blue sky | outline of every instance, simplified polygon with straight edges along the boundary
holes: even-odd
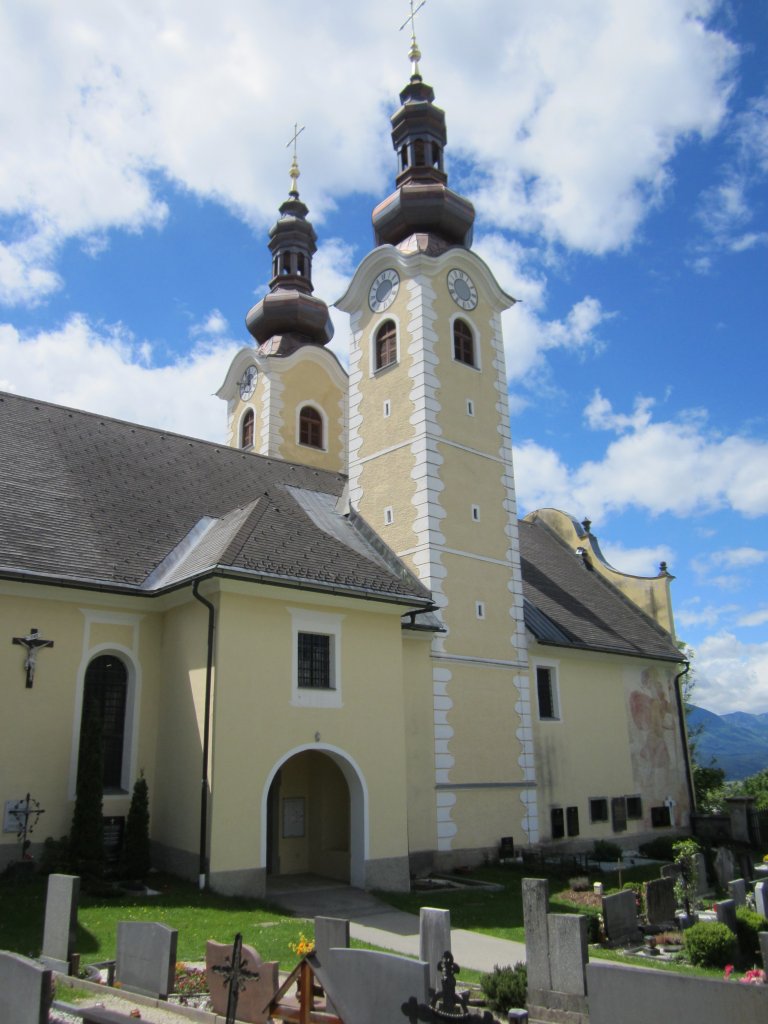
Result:
[[[477,205],[475,248],[491,265],[503,288],[522,301],[504,316],[520,513],[549,504],[590,519],[609,561],[623,571],[654,575],[662,558],[672,571],[678,634],[696,650],[697,702],[715,711],[768,711],[768,437],[765,297],[768,261],[768,5],[762,0],[539,0],[429,0],[416,18],[423,73],[447,114],[449,183]],[[299,139],[300,189],[321,241],[314,268],[315,290],[330,303],[342,294],[354,267],[371,246],[370,211],[392,189],[395,167],[387,122],[409,73],[407,33],[397,30],[409,6],[347,0],[320,6],[313,2],[123,3],[116,0],[11,0],[0,7],[0,59],[6,86],[0,94],[0,388],[217,440],[224,437],[225,409],[214,396],[233,353],[249,340],[242,321],[270,278],[266,234],[287,191],[293,122],[307,126]],[[345,358],[347,318],[335,312],[334,349]]]

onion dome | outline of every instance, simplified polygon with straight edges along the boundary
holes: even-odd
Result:
[[[434,105],[434,90],[423,81],[417,64],[421,56],[413,34],[410,53],[412,72],[409,82],[400,94],[401,106],[391,119],[393,147],[398,155],[399,171],[396,178],[396,191],[374,209],[372,219],[377,246],[386,243],[407,248],[416,247],[435,251],[456,245],[467,247],[471,245],[474,208],[468,200],[449,189],[443,162],[443,155],[447,140],[444,110]]]
[[[295,153],[290,171],[291,187],[288,198],[279,208],[280,217],[270,231],[269,247],[273,258],[269,293],[249,311],[246,317],[246,326],[264,354],[288,355],[304,344],[326,345],[333,335],[333,327],[326,303],[314,296],[311,275],[313,254],[317,251],[317,235],[307,218],[308,208],[299,198],[297,179],[300,175]]]

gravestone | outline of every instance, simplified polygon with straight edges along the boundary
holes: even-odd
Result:
[[[240,962],[250,974],[258,974],[258,978],[247,977],[240,989],[237,1007],[237,1020],[257,1024],[262,1024],[268,1020],[265,1008],[279,987],[279,963],[275,961],[265,962],[253,947],[242,944]],[[224,971],[230,967],[233,949],[232,945],[209,940],[206,944],[206,973],[213,1011],[223,1017],[226,1015],[229,995],[229,988]]]
[[[525,878],[522,883],[522,893],[526,951],[527,973],[529,993],[538,992],[547,992],[551,990],[551,977],[549,951],[548,920],[548,881],[544,879],[533,879]]]
[[[330,949],[326,955],[326,963],[317,966],[316,975],[341,1019],[352,1024],[381,1024],[385,1021],[397,1021],[409,1019],[403,1007],[425,1007],[429,1002],[429,965],[423,961],[412,960],[392,954],[359,949]]]
[[[707,894],[710,890],[710,885],[708,879],[708,872],[706,859],[701,851],[696,852],[697,886],[697,894],[701,896]]]
[[[178,931],[160,923],[136,921],[120,921],[117,926],[117,944],[115,970],[115,980],[126,990],[165,999],[174,988]]]
[[[680,867],[676,864],[665,864],[661,866],[660,875],[662,879],[671,879],[674,881],[681,877],[682,873]]]
[[[764,971],[768,972],[768,932],[762,931],[758,933],[760,948]]]
[[[611,941],[621,943],[638,939],[640,934],[638,923],[636,897],[634,891],[629,890],[602,897],[602,908],[604,924],[607,938]]]
[[[734,856],[728,847],[718,847],[715,856],[714,867],[720,889],[727,889],[728,882],[736,878]]]
[[[755,895],[755,905],[756,911],[764,917],[768,918],[768,881],[758,881],[755,885],[754,893]]]
[[[71,956],[75,952],[77,935],[77,919],[80,879],[77,875],[51,874],[48,879],[41,960],[46,966],[63,973],[69,973]]]
[[[586,996],[586,965],[588,960],[587,927],[586,916],[577,914],[548,914],[551,973],[551,987],[554,992],[580,996]]]
[[[731,898],[737,906],[746,906],[746,883],[742,878],[733,880],[728,883],[728,891]]]
[[[737,921],[736,912],[736,905],[733,899],[726,899],[718,902],[716,911],[717,915],[717,921],[726,924],[735,934]]]
[[[673,926],[675,921],[676,899],[674,890],[676,881],[672,878],[659,878],[661,879],[648,881],[645,886],[645,894],[646,916],[649,924],[663,926]]]
[[[328,949],[337,948],[348,948],[350,943],[350,925],[348,920],[328,917],[315,917],[315,954],[322,965]],[[328,997],[326,1003],[326,1012],[335,1014],[335,1008]]]
[[[450,910],[423,907],[420,912],[420,948],[419,957],[429,965],[429,985],[431,989],[437,990],[440,984],[440,972],[438,968],[438,964],[444,953],[451,950],[451,935]]]
[[[0,950],[0,1021],[4,1024],[47,1024],[53,995],[52,970],[24,956]]]

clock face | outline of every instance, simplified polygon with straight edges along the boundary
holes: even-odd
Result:
[[[476,287],[469,276],[463,271],[455,268],[450,270],[447,276],[448,289],[453,300],[464,310],[471,310],[476,307],[478,299]]]
[[[369,293],[369,306],[373,312],[381,312],[388,308],[394,301],[398,291],[400,279],[398,273],[393,269],[388,269],[380,273],[372,283]]]
[[[256,366],[249,366],[246,370],[243,376],[239,382],[240,395],[242,400],[247,400],[251,397],[255,390],[256,380],[258,372]]]

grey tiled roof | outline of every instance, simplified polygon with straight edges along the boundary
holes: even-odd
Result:
[[[626,598],[609,581],[593,570],[559,538],[543,524],[521,521],[519,525],[526,626],[541,643],[556,646],[578,648],[675,661],[681,661],[681,656],[672,637]]]
[[[344,476],[39,401],[0,392],[0,575],[45,579],[148,593],[213,570],[327,590],[341,590],[420,607],[430,603],[429,591],[382,545],[371,545],[361,520],[333,511],[346,483]]]

